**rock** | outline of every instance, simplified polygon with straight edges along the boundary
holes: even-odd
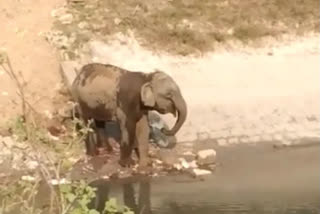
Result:
[[[272,136],[267,134],[263,134],[261,137],[261,140],[267,142],[271,142],[272,140]]]
[[[193,169],[196,168],[198,168],[198,166],[195,160],[194,160],[190,162],[189,163],[189,167]]]
[[[63,15],[58,18],[61,23],[64,24],[68,24],[72,23],[73,19],[73,15],[71,14],[65,14]]]
[[[83,21],[79,23],[78,26],[80,29],[84,29],[89,27],[90,26],[87,22]]]
[[[239,143],[239,142],[238,138],[234,137],[235,138],[230,138],[228,141],[229,144],[235,144]]]
[[[21,179],[21,180],[25,181],[29,181],[32,182],[36,180],[36,178],[32,176],[24,175],[26,176],[22,176]]]
[[[52,185],[57,185],[64,184],[68,184],[72,183],[64,178],[60,179],[59,180],[57,179],[52,179],[48,182]]]
[[[216,151],[212,149],[208,149],[206,150],[202,150],[197,153],[197,163],[200,165],[207,165],[214,164],[216,160]]]
[[[240,137],[240,142],[243,143],[249,143],[249,137],[242,137],[241,139]]]
[[[179,171],[184,167],[179,163],[175,163],[174,165],[173,163],[173,168],[177,169]]]
[[[4,145],[8,148],[11,148],[14,144],[14,140],[9,136],[5,136],[7,137],[3,137],[1,140]]]
[[[210,138],[210,136],[209,132],[198,132],[197,134],[196,132],[197,140],[202,141],[206,140]]]
[[[208,170],[200,169],[194,168],[196,169],[194,169],[191,171],[192,175],[196,177],[201,176],[208,175],[212,174],[212,172]]]
[[[118,18],[115,18],[114,21],[115,24],[118,25],[122,22],[122,20]]]
[[[184,152],[182,155],[182,156],[186,161],[190,162],[194,160],[196,156],[195,154],[190,151],[186,151],[188,152]]]
[[[39,165],[40,164],[36,161],[31,160],[29,161],[28,161],[25,163],[27,167],[27,168],[32,170],[37,168]]]
[[[225,139],[218,139],[217,142],[219,146],[226,146],[227,144],[227,140]]]
[[[259,135],[256,135],[249,137],[249,141],[253,143],[257,143],[261,141],[261,137]]]
[[[65,14],[66,14],[66,9],[64,7],[60,7],[60,8],[52,10],[51,12],[51,16],[54,17],[59,17]]]
[[[278,141],[282,141],[283,140],[283,136],[280,134],[275,134],[273,137],[274,140]]]

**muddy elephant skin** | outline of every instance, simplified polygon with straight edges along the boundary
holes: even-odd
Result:
[[[94,123],[93,128],[97,135],[97,144],[105,144],[109,150],[113,150],[104,136],[96,127],[107,121],[115,121],[119,123],[121,135],[120,151],[121,149],[120,161],[120,165],[127,166],[132,164],[131,154],[134,148],[140,160],[140,165],[145,165],[147,161],[149,130],[147,115],[148,111],[155,110],[162,114],[171,113],[178,118],[171,130],[163,129],[163,133],[173,136],[177,133],[185,121],[187,114],[187,106],[185,101],[178,86],[172,78],[164,72],[157,70],[151,73],[147,73],[130,71],[108,64],[91,63],[83,66],[73,83],[72,88],[73,97],[80,107],[80,112],[85,123],[93,119]],[[96,148],[96,144],[91,141],[92,136],[89,135],[86,141],[87,154],[92,155],[97,154]]]

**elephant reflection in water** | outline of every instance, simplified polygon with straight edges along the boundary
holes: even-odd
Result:
[[[132,210],[136,214],[152,214],[151,207],[150,194],[151,190],[150,181],[148,180],[144,180],[139,182],[139,188],[138,201],[135,197],[135,192],[133,183],[128,183],[122,184],[123,196],[123,200],[124,204]],[[97,180],[91,183],[90,186],[97,188],[96,196],[93,200],[89,205],[89,208],[94,209],[101,213],[104,210],[105,202],[109,200],[109,195],[111,184],[107,182]]]

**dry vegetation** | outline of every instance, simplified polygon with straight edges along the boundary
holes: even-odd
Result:
[[[74,15],[71,23],[64,24],[60,21],[56,21],[56,28],[74,38],[73,48],[93,37],[105,39],[117,32],[126,33],[131,30],[139,39],[142,44],[149,48],[167,51],[176,54],[186,55],[192,53],[213,50],[216,45],[231,41],[241,41],[245,43],[258,40],[267,36],[278,37],[284,34],[302,35],[308,32],[319,32],[319,0],[235,0],[231,1],[225,0],[171,0],[163,1],[127,0],[123,1],[101,0],[94,0],[89,2],[74,1],[68,5],[68,10]]]

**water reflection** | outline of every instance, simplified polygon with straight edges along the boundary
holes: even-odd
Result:
[[[130,181],[116,184],[105,181],[96,181],[90,184],[92,186],[97,188],[96,197],[90,204],[90,208],[94,208],[100,212],[104,209],[105,202],[111,198],[110,195],[116,195],[116,197],[120,203],[125,205],[137,214],[149,214],[153,213],[164,214],[210,214],[214,213],[219,214],[241,213],[246,214],[266,214],[270,213],[279,214],[312,214],[319,213],[320,209],[319,198],[319,193],[307,198],[302,197],[301,199],[292,201],[288,198],[277,198],[276,193],[273,199],[266,200],[266,198],[258,196],[256,198],[248,200],[241,198],[234,200],[234,197],[230,195],[230,198],[221,198],[218,193],[214,196],[205,197],[202,193],[193,194],[195,200],[192,202],[185,201],[184,194],[188,199],[190,195],[179,188],[179,192],[180,197],[174,199],[170,197],[170,193],[165,195],[160,195],[155,192],[151,193],[151,186],[150,179],[142,179],[144,180],[134,182]],[[151,200],[154,200],[155,203],[152,208]],[[173,193],[176,194],[176,190],[172,189]],[[208,192],[213,191],[208,188]],[[198,185],[194,183],[193,185]]]
[[[122,200],[123,204],[130,208],[134,213],[145,214],[151,214],[151,199],[150,195],[151,191],[150,180],[146,178],[141,180],[137,183],[139,187],[137,192],[135,189],[135,182],[125,182],[120,185],[120,187],[122,194]],[[101,213],[103,211],[106,200],[107,202],[110,198],[110,192],[112,187],[116,184],[101,180],[98,180],[91,183],[90,186],[97,188],[96,194],[96,198],[88,206],[95,209]],[[138,198],[135,196],[138,195]]]
[[[218,151],[220,156],[224,156],[223,167],[219,168],[212,176],[207,176],[204,182],[177,176],[171,176],[160,178],[153,178],[151,183],[150,177],[140,180],[118,181],[112,183],[105,181],[96,181],[91,184],[97,188],[97,197],[90,205],[102,212],[105,203],[111,196],[117,198],[119,202],[129,207],[137,214],[148,214],[152,213],[163,214],[265,214],[320,214],[320,147],[284,151],[263,150],[255,147],[251,148],[245,147],[230,147],[225,153]]]

